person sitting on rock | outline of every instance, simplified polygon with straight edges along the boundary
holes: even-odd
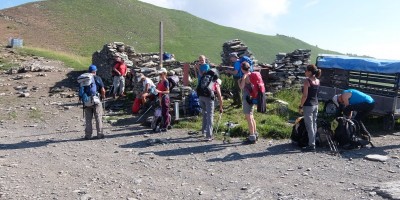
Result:
[[[138,82],[142,81],[143,85],[143,91],[138,96],[142,97],[141,98],[142,104],[145,104],[147,100],[147,98],[151,95],[155,95],[157,94],[155,90],[156,88],[156,87],[152,80],[144,75],[145,74],[139,74],[137,75],[138,79]]]
[[[113,95],[114,100],[118,94],[120,97],[124,97],[125,96],[124,92],[125,88],[125,78],[127,74],[127,67],[122,58],[118,56],[115,56],[115,59],[116,63],[113,68],[112,70],[113,80],[113,88],[114,86]]]

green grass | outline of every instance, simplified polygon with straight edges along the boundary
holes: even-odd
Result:
[[[70,53],[90,58],[94,52],[101,49],[104,44],[115,41],[120,41],[132,46],[140,52],[158,52],[159,36],[159,22],[164,21],[164,51],[174,53],[179,61],[192,61],[197,59],[198,55],[205,54],[213,63],[221,63],[220,53],[224,42],[236,38],[243,40],[249,47],[259,61],[271,63],[278,52],[291,52],[297,48],[312,49],[312,60],[319,53],[330,53],[330,51],[323,50],[295,38],[282,35],[273,36],[258,34],[218,25],[194,16],[185,12],[157,7],[152,5],[135,0],[116,0],[112,1],[106,0],[51,0],[38,3],[47,15],[50,29],[46,30],[55,41],[48,48],[60,47],[56,49],[65,49]],[[39,41],[24,41],[33,46],[41,47],[46,45]]]
[[[293,119],[301,115],[297,111],[301,97],[301,93],[297,90],[283,90],[274,95],[273,99],[268,101],[273,101],[273,103],[268,103],[267,107],[269,111],[265,114],[254,112],[258,131],[261,137],[268,138],[274,138],[281,139],[290,137],[292,125],[288,123],[288,119]],[[214,120],[214,129],[219,129],[218,134],[214,137],[221,138],[221,132],[226,132],[227,130],[225,123],[232,122],[238,125],[231,130],[231,137],[245,137],[248,133],[248,126],[243,113],[242,114],[242,109],[236,109],[229,106],[233,101],[228,100],[224,102],[224,108],[225,108],[219,127],[217,123],[219,112],[215,113]],[[200,117],[186,121],[182,121],[174,125],[175,128],[182,128],[199,131],[201,130],[202,118]],[[280,115],[276,99],[280,99],[284,101],[288,102],[288,115]]]
[[[30,110],[28,114],[29,118],[32,119],[37,119],[41,120],[43,116],[43,113],[38,109],[33,109],[35,110]]]
[[[18,50],[22,55],[24,54],[38,56],[44,57],[48,59],[51,59],[61,61],[68,67],[74,68],[76,70],[85,70],[91,63],[91,59],[92,58],[88,57],[79,56],[63,52],[59,52],[46,49],[30,47],[25,47]]]
[[[15,66],[13,63],[8,60],[4,58],[0,58],[0,70],[7,70]]]

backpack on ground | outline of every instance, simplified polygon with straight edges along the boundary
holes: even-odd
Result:
[[[197,91],[192,90],[188,97],[189,103],[189,113],[193,115],[198,115],[200,114],[202,110],[200,105],[199,98],[196,92]]]
[[[254,70],[254,63],[252,59],[247,56],[242,56],[242,58],[241,56],[239,60],[241,64],[242,63],[245,62],[249,63],[250,67],[250,72],[253,72]]]
[[[370,136],[368,136],[361,134],[360,128],[358,122],[354,120],[348,119],[344,117],[337,117],[336,120],[338,124],[336,129],[335,130],[335,139],[339,144],[341,146],[346,149],[352,149],[362,147],[364,147],[369,144],[373,145],[370,140]]]
[[[304,147],[308,145],[308,135],[303,117],[298,117],[300,118],[297,118],[295,123],[292,129],[291,139],[293,144],[295,144],[299,146],[300,147]]]
[[[209,97],[214,100],[215,96],[213,89],[214,84],[217,80],[219,77],[219,72],[214,68],[208,71],[200,78],[199,83],[196,90],[199,97],[200,96]]]
[[[84,107],[88,107],[99,104],[100,100],[97,93],[97,87],[95,79],[93,74],[91,73],[85,73],[81,75],[80,75],[77,80],[79,84],[79,98],[82,103]]]
[[[171,76],[167,78],[167,79],[169,83],[169,90],[172,91],[172,89],[178,85],[179,81],[179,77],[175,75],[173,76]]]

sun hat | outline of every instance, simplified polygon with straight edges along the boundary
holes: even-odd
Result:
[[[158,72],[158,74],[164,73],[167,74],[168,70],[167,72],[166,68],[161,68]]]
[[[97,67],[96,66],[92,64],[91,66],[90,64],[88,71],[91,72],[97,71]]]
[[[238,53],[234,52],[233,52],[228,55],[231,57],[239,58]]]

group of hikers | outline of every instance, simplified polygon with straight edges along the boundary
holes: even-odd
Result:
[[[257,125],[253,115],[254,105],[257,105],[257,112],[266,113],[266,106],[265,85],[259,72],[254,71],[253,61],[247,56],[240,56],[236,53],[230,53],[230,58],[232,65],[230,69],[223,71],[227,74],[232,75],[234,80],[233,99],[231,106],[242,109],[248,124],[248,136],[246,141],[250,143],[255,143],[258,139]],[[202,110],[202,133],[207,141],[213,141],[213,126],[214,111],[217,99],[219,111],[222,115],[224,111],[221,89],[222,82],[220,78],[218,70],[210,67],[205,56],[201,54],[194,69],[198,82],[196,89],[200,106]],[[81,75],[78,80],[81,86],[79,95],[84,105],[85,119],[86,124],[85,131],[85,139],[92,139],[92,120],[94,115],[96,121],[97,137],[99,139],[104,138],[101,119],[102,119],[103,108],[100,100],[105,98],[105,88],[102,79],[96,75],[97,67],[91,64],[87,73]],[[305,72],[305,78],[302,90],[302,96],[299,107],[299,113],[303,115],[306,130],[308,137],[308,145],[302,149],[306,151],[315,151],[317,129],[318,103],[318,93],[320,85],[319,78],[322,72],[314,65],[307,65]],[[166,68],[162,68],[156,72],[159,74],[159,81],[156,85],[151,79],[140,73],[133,74],[137,82],[143,83],[143,89],[141,93],[136,95],[143,105],[149,100],[149,97],[156,97],[152,100],[157,100],[160,108],[162,120],[159,131],[166,132],[171,128],[170,101],[169,95],[171,86],[167,76],[168,72]],[[361,131],[369,135],[368,131],[361,120],[373,109],[375,103],[372,97],[360,91],[353,89],[343,90],[343,93],[332,97],[332,100],[338,108],[342,109],[345,116],[350,119],[354,110],[357,113],[354,119],[360,124]],[[127,75],[127,68],[122,59],[116,54],[115,59],[116,63],[112,70],[113,76],[113,99],[118,95],[124,97],[125,76]]]

